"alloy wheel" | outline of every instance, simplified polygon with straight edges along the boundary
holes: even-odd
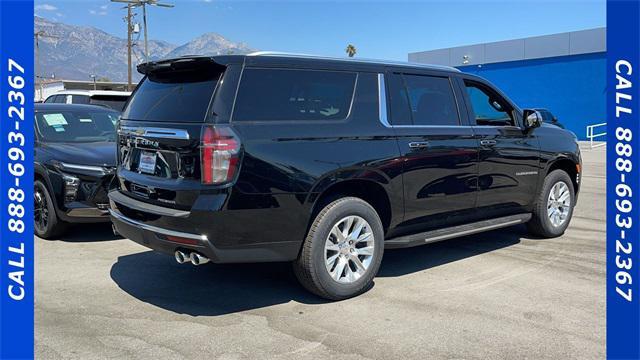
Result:
[[[36,188],[34,191],[34,225],[38,233],[42,233],[46,231],[48,224],[49,217],[47,204],[45,195],[40,189]]]
[[[369,223],[364,219],[358,216],[347,216],[336,223],[333,227],[325,242],[325,252],[326,268],[332,278],[336,281],[342,283],[352,283],[356,281],[365,274],[371,264],[375,249],[374,236]]]
[[[571,196],[569,188],[565,182],[559,181],[553,185],[549,194],[547,204],[547,214],[551,223],[554,227],[558,227],[564,224],[567,219],[570,212],[571,202]]]

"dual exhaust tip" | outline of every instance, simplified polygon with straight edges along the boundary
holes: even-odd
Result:
[[[196,252],[192,252],[188,254],[177,249],[174,254],[176,261],[180,264],[182,264],[190,261],[195,266],[204,264],[209,263],[210,259]]]

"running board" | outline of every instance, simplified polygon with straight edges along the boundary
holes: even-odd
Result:
[[[404,248],[417,246],[425,244],[478,233],[524,223],[530,220],[532,215],[527,213],[491,219],[452,227],[434,230],[426,232],[399,237],[391,239],[385,241],[385,249]]]

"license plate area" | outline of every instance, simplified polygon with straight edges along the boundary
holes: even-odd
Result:
[[[156,152],[146,151],[140,151],[140,157],[138,166],[138,170],[142,173],[151,174],[155,174],[156,170],[157,154]]]
[[[181,177],[180,174],[181,163],[179,154],[173,151],[131,148],[123,163],[130,165],[124,167],[128,170],[143,174],[166,178],[177,178]]]
[[[174,140],[146,138],[124,134],[119,135],[119,160],[123,169],[133,172],[146,175],[169,179],[193,178],[195,173],[200,174],[196,157],[199,153],[199,148],[195,145],[182,141]]]

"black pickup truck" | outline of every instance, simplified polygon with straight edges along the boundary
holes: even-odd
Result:
[[[137,68],[144,76],[122,114],[118,130],[117,188],[109,193],[111,218],[118,233],[157,251],[173,254],[179,263],[292,261],[298,278],[309,291],[329,299],[345,299],[367,290],[378,270],[385,249],[408,247],[523,223],[537,236],[552,237],[562,235],[570,221],[580,185],[581,159],[575,134],[544,121],[536,109],[521,109],[484,79],[447,67],[416,64],[262,53],[242,56],[186,57],[142,64]]]

